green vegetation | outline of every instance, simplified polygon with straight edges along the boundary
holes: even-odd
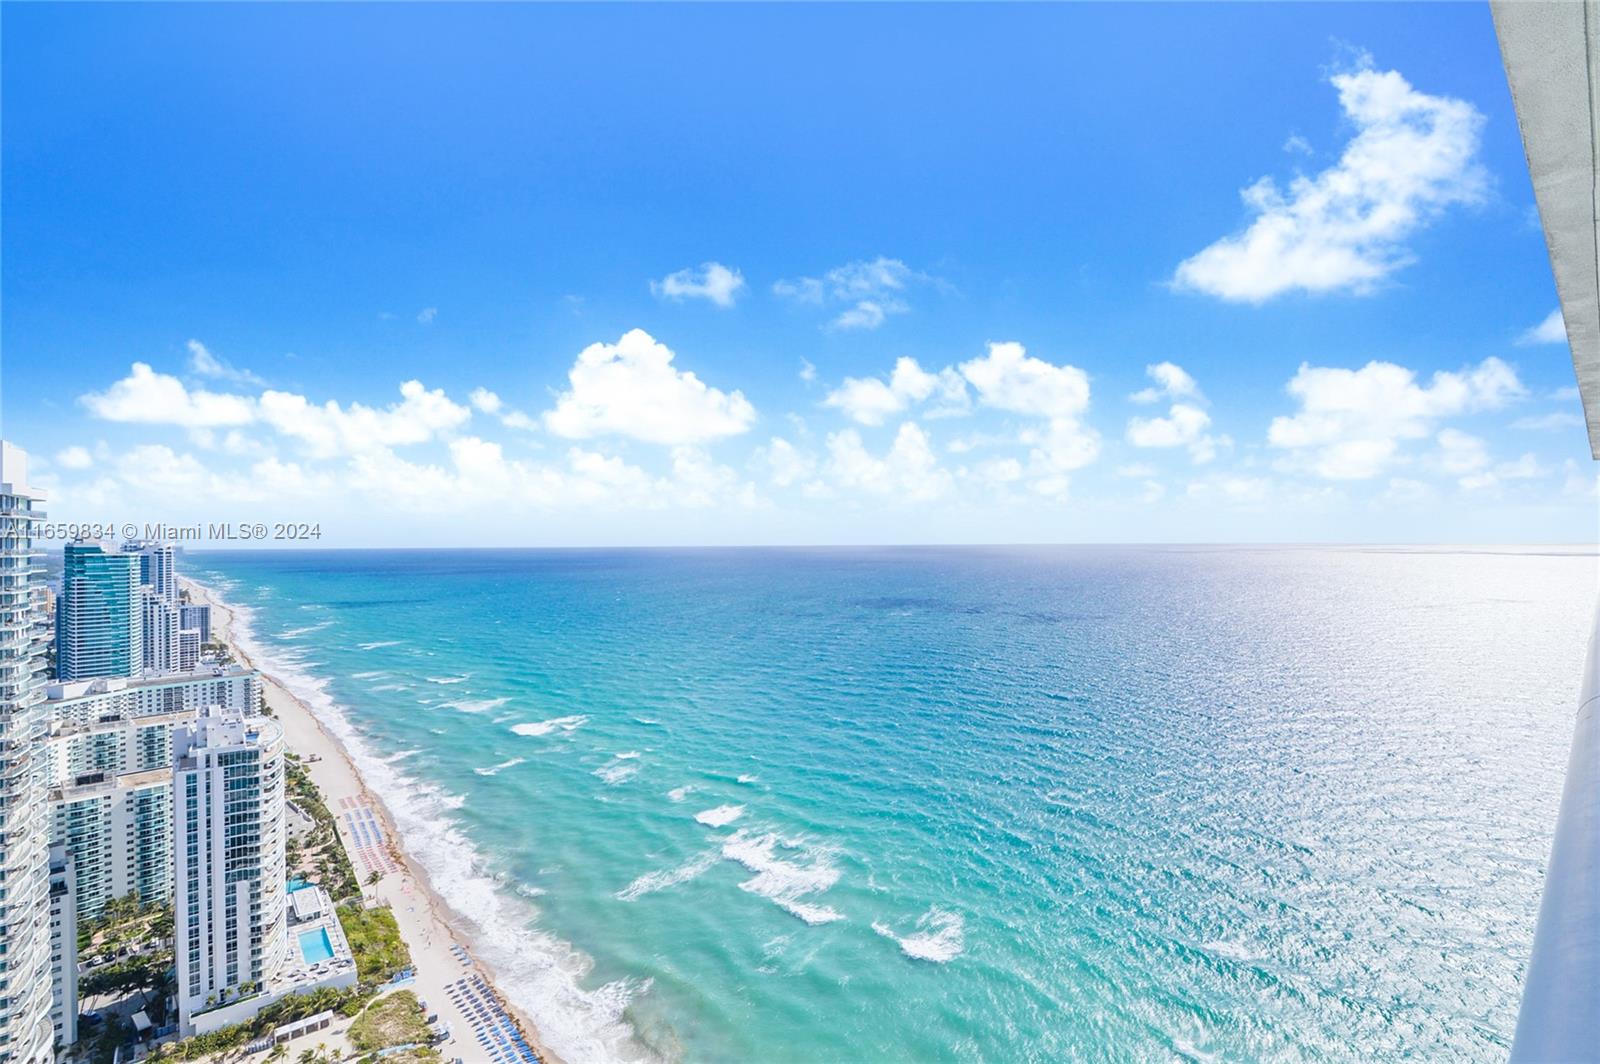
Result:
[[[302,994],[291,995],[265,1008],[252,1020],[157,1047],[147,1059],[153,1061],[195,1060],[241,1047],[257,1038],[267,1035],[280,1026],[331,1009],[346,1017],[357,1015],[375,995],[375,990],[359,986],[351,989],[322,988]]]
[[[337,913],[356,959],[359,983],[351,989],[320,988],[311,992],[289,996],[263,1009],[254,1019],[160,1047],[159,1053],[148,1059],[160,1061],[193,1060],[239,1048],[287,1023],[330,1009],[348,1017],[358,1015],[377,994],[380,987],[402,969],[410,966],[410,957],[392,912],[386,908],[363,910],[357,905],[341,906]],[[400,1055],[397,1059],[420,1062],[438,1060],[437,1055],[429,1057]]]
[[[439,1051],[431,1046],[417,1046],[400,1052],[381,1057],[375,1052],[361,1058],[362,1064],[375,1064],[380,1060],[385,1064],[434,1064],[444,1059]]]
[[[287,759],[286,790],[289,797],[316,822],[302,846],[295,846],[291,869],[325,888],[336,901],[344,901],[337,911],[357,962],[359,986],[348,989],[321,988],[309,993],[292,995],[266,1007],[252,1020],[162,1046],[148,1059],[160,1061],[194,1060],[237,1049],[285,1024],[331,1009],[345,1016],[356,1016],[376,995],[380,986],[411,961],[392,913],[386,909],[364,910],[359,907],[360,886],[336,832],[333,818],[300,760],[291,754]],[[326,1054],[306,1050],[299,1059],[314,1061],[331,1060]],[[438,1060],[437,1056],[413,1060]]]
[[[364,984],[376,985],[385,982],[402,970],[411,966],[409,951],[401,938],[398,926],[392,911],[387,907],[364,909],[355,904],[339,907],[337,914],[356,961],[359,980]]]
[[[334,818],[300,758],[292,753],[286,757],[285,788],[287,797],[313,819],[314,825],[309,834],[290,848],[289,868],[292,874],[300,874],[324,888],[336,903],[359,896],[361,887],[348,855],[338,839]]]
[[[111,1064],[115,1057],[117,1050],[132,1034],[131,1025],[120,1017],[113,1016],[108,1019],[94,1040],[90,1049],[89,1058],[92,1064]]]
[[[350,1026],[348,1036],[354,1048],[361,1052],[430,1042],[431,1034],[424,1011],[415,994],[409,990],[402,990],[372,1002]]]
[[[114,955],[123,948],[138,947],[154,939],[171,938],[173,919],[171,907],[159,902],[141,902],[134,892],[124,896],[111,898],[106,901],[99,916],[83,921],[78,928],[79,953],[85,960],[99,954]]]
[[[140,902],[134,894],[107,900],[99,916],[84,922],[79,929],[79,954],[85,970],[79,985],[80,998],[112,994],[118,998],[137,993],[154,1023],[164,1023],[166,1002],[172,990],[174,960],[170,944],[173,931],[173,914],[169,905]]]

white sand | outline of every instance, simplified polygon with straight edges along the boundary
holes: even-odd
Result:
[[[451,921],[459,919],[430,887],[424,871],[405,853],[403,843],[381,801],[367,787],[341,745],[320,724],[308,708],[273,677],[262,672],[267,706],[284,727],[287,746],[299,756],[337,822],[341,839],[351,857],[365,896],[389,903],[416,968],[416,982],[410,986],[451,1029],[452,1039],[438,1047],[446,1061],[458,1056],[469,1062],[483,1056],[466,1016],[453,1005],[445,986],[476,970],[492,983],[494,975],[480,964],[468,969],[450,950],[451,945],[468,946]],[[376,885],[365,885],[367,870],[353,854],[340,813],[342,798],[358,799],[370,806],[402,860],[402,871],[386,874]],[[231,611],[201,585],[185,578],[182,582],[195,602],[211,604],[214,637],[226,643],[237,660],[253,668],[254,664],[230,637]],[[514,1009],[502,992],[501,1001],[516,1020],[530,1044],[551,1064],[561,1064],[543,1045],[529,1019]],[[331,1041],[332,1029],[304,1038],[304,1042]],[[289,1059],[301,1048],[297,1040]]]

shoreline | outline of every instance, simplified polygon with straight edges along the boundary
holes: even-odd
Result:
[[[456,1006],[445,986],[475,972],[484,977],[530,1046],[546,1064],[565,1064],[540,1036],[537,1026],[499,986],[499,975],[473,952],[468,918],[456,912],[435,889],[426,869],[409,852],[384,801],[368,784],[341,741],[318,719],[317,715],[278,678],[260,667],[234,638],[234,610],[206,585],[182,576],[179,581],[195,602],[212,606],[213,637],[226,645],[236,660],[260,674],[267,706],[284,728],[287,745],[301,760],[330,810],[337,810],[346,798],[366,804],[383,829],[390,853],[399,863],[402,871],[386,873],[375,886],[362,879],[362,896],[388,903],[412,958],[416,979],[412,987],[450,1026],[453,1038],[439,1047],[447,1058],[453,1055],[471,1061],[478,1050],[469,1017]],[[358,872],[362,867],[350,845],[346,825],[336,816],[339,840]],[[451,950],[460,949],[471,961],[465,965]]]

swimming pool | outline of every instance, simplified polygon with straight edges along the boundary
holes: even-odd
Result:
[[[304,962],[309,965],[332,959],[334,955],[331,941],[325,926],[302,933],[298,936],[299,946]]]

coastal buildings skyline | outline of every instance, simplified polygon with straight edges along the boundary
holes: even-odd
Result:
[[[0,442],[0,874],[0,1060],[37,1064],[75,1043],[78,1034],[78,920],[97,920],[114,898],[146,906],[171,906],[179,872],[189,897],[204,887],[206,907],[185,907],[178,917],[185,942],[206,943],[204,965],[177,964],[185,982],[205,992],[176,999],[182,1023],[194,1033],[193,1012],[210,1014],[208,1029],[249,1019],[262,1006],[288,993],[355,981],[347,944],[339,971],[307,971],[288,963],[282,728],[261,713],[261,683],[255,671],[201,656],[202,632],[210,632],[209,604],[189,602],[179,589],[171,544],[129,541],[121,549],[79,538],[64,545],[55,610],[56,679],[48,684],[49,594],[37,539],[49,536],[42,493],[28,484],[28,454],[8,441]],[[315,916],[327,906],[301,906]],[[137,942],[140,952],[161,945]]]
[[[260,705],[260,678],[252,671],[239,666],[216,667],[195,674],[153,677],[138,680],[106,679],[48,684],[46,691],[48,783],[54,837],[68,843],[74,855],[75,898],[80,920],[99,916],[107,900],[133,895],[142,902],[164,903],[171,898],[173,857],[172,774],[172,730],[186,726],[205,706],[221,706],[249,714]]]

